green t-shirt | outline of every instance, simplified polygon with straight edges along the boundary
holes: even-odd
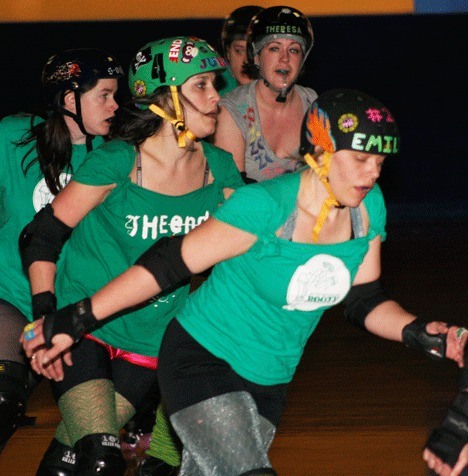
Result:
[[[91,295],[135,263],[138,257],[163,236],[183,235],[208,218],[224,200],[223,188],[237,188],[244,185],[230,153],[202,141],[204,151],[215,182],[190,193],[179,196],[169,196],[154,192],[134,184],[129,178],[136,156],[134,148],[121,140],[113,140],[89,154],[85,162],[73,177],[74,181],[88,185],[117,184],[104,201],[91,211],[75,228],[60,259],[57,274],[56,290],[59,307]],[[109,321],[93,333],[97,338],[115,347],[142,355],[157,356],[163,333],[169,320],[177,314],[185,303],[189,290],[187,285],[162,296],[138,309],[125,313],[120,318]]]
[[[29,282],[22,270],[21,260],[18,247],[18,238],[25,225],[30,222],[39,210],[52,201],[54,197],[47,186],[40,170],[39,164],[35,162],[25,175],[22,169],[22,160],[29,151],[35,148],[35,143],[30,143],[26,146],[16,146],[15,142],[20,141],[29,132],[31,123],[31,116],[8,116],[0,121],[0,263],[0,298],[7,301],[19,309],[28,319],[32,320],[31,298]],[[77,170],[86,155],[86,145],[73,145],[71,162],[73,171]],[[63,184],[67,183],[72,175],[68,173],[62,173],[60,179]],[[25,161],[25,166],[37,156],[34,149]],[[102,137],[96,137],[93,141],[93,147],[103,143]],[[42,119],[34,116],[34,124],[40,123]]]
[[[359,267],[369,247],[369,241],[379,235],[385,240],[386,211],[380,188],[376,185],[363,200],[370,219],[370,228],[367,236],[336,244],[324,245],[297,243],[279,238],[274,234],[286,221],[294,208],[301,174],[297,172],[245,187],[235,192],[217,212],[214,216],[219,220],[256,235],[258,239],[247,253],[217,264],[207,281],[191,296],[178,318],[182,326],[202,345],[215,355],[227,361],[239,375],[260,385],[271,385],[289,382],[293,376],[307,341],[317,325],[324,311],[341,301],[349,290]]]

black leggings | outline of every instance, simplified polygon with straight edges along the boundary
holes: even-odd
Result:
[[[28,393],[30,393],[37,384],[43,377],[38,375],[30,368],[29,361],[24,352],[19,339],[23,331],[24,326],[30,322],[27,319],[17,308],[7,301],[0,299],[0,361],[8,361],[17,363],[24,366],[28,369],[28,373],[27,384]]]
[[[246,391],[252,396],[256,403],[259,413],[277,427],[285,406],[287,384],[265,386],[256,384],[243,378],[233,371],[227,362],[214,356],[190,336],[174,318],[167,329],[163,339],[159,357],[158,378],[162,397],[166,410],[169,415],[192,405],[216,396],[231,392]]]

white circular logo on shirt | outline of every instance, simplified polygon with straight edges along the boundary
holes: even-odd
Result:
[[[351,278],[350,273],[342,260],[333,256],[326,254],[318,254],[297,268],[290,281],[287,292],[287,304],[283,308],[289,310],[311,311],[323,307],[335,305],[344,299],[350,288],[351,282]]]
[[[44,178],[42,178],[37,184],[33,192],[32,199],[34,208],[37,213],[40,210],[48,204],[52,202],[54,198],[54,196],[50,191],[48,187]],[[62,172],[59,177],[60,184],[64,187],[71,179],[71,174],[66,173]]]

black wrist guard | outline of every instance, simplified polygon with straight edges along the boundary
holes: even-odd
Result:
[[[468,393],[461,392],[456,398],[452,406],[449,410],[441,426],[432,432],[425,446],[433,452],[437,456],[452,467],[456,464],[461,450],[468,443]]]
[[[91,302],[88,297],[78,302],[67,306],[51,314],[45,316],[44,321],[43,332],[47,347],[50,348],[52,345],[51,341],[54,336],[58,334],[66,334],[70,336],[75,343],[87,332],[91,330],[98,322],[92,312],[91,306]]]
[[[45,292],[39,293],[32,296],[32,304],[33,318],[34,320],[38,319],[43,316],[51,313],[56,311],[57,302],[56,301],[56,296],[50,290]]]
[[[421,350],[432,359],[440,359],[445,358],[446,352],[446,334],[431,334],[426,331],[427,322],[418,318],[404,327],[402,333],[402,339],[405,346]]]

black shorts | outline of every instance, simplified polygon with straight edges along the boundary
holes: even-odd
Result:
[[[237,374],[227,362],[214,356],[189,335],[183,328],[176,319],[172,319],[166,331],[162,343],[159,356],[158,378],[162,397],[166,410],[169,415],[192,405],[216,396],[231,392],[244,391],[248,392],[256,402],[259,414],[266,418],[276,427],[284,410],[287,388],[287,384],[273,385],[260,385],[249,381]]]
[[[73,364],[70,368],[64,364],[64,379],[60,382],[50,381],[54,397],[57,401],[62,395],[75,386],[88,381],[98,379],[112,380],[116,392],[128,400],[137,411],[142,407],[148,394],[154,391],[154,387],[157,383],[157,371],[134,364],[122,358],[112,358],[107,348],[94,340],[84,338],[73,347],[71,352]]]

